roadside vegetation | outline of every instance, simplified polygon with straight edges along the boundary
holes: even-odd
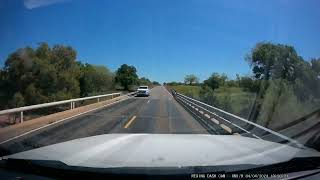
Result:
[[[69,46],[57,45],[51,47],[46,43],[40,43],[38,47],[34,48],[30,47],[25,47],[17,50],[10,54],[6,60],[4,65],[0,70],[0,109],[12,108],[36,104],[56,101],[82,97],[119,91],[129,91],[134,90],[135,86],[142,84],[146,85],[159,84],[158,82],[153,82],[144,77],[138,78],[136,67],[125,64],[121,65],[117,71],[113,72],[105,66],[83,63],[77,59],[77,54],[76,50]]]
[[[316,59],[306,60],[299,56],[293,47],[288,45],[268,43],[263,43],[257,44],[245,58],[252,70],[252,74],[248,76],[239,76],[238,74],[236,79],[230,79],[224,74],[213,73],[209,78],[200,83],[190,83],[188,80],[183,83],[175,82],[165,83],[170,87],[181,93],[217,107],[257,123],[275,130],[280,129],[286,125],[306,115],[318,110],[320,106],[320,58]],[[185,77],[189,80],[190,75]]]
[[[199,99],[200,98],[200,94],[201,88],[200,86],[192,85],[185,85],[181,83],[182,84],[171,85],[169,82],[170,87],[178,92],[187,96],[192,97],[196,99]]]

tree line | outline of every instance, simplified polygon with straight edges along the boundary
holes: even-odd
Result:
[[[105,66],[83,63],[77,59],[77,54],[76,50],[69,46],[59,45],[55,45],[51,47],[46,43],[40,43],[37,48],[27,47],[18,49],[9,55],[0,71],[0,108],[2,109],[42,103],[69,99],[88,96],[93,94],[106,93],[117,90],[123,90],[125,91],[134,90],[134,86],[142,84],[148,85],[160,83],[150,81],[146,77],[138,78],[136,67],[124,64],[115,72],[111,71]]]
[[[209,78],[200,83],[198,82],[198,78],[193,75],[187,75],[185,78],[185,84],[197,86],[201,87],[199,97],[202,101],[239,115],[266,126],[270,126],[279,127],[285,121],[292,120],[318,109],[320,106],[320,58],[315,58],[308,60],[304,60],[296,51],[293,46],[281,44],[277,44],[266,42],[262,42],[256,44],[252,50],[245,58],[249,65],[252,71],[251,75],[243,76],[237,75],[236,79],[229,79],[226,74],[213,73]],[[184,83],[172,82],[167,85],[178,85]],[[251,98],[251,103],[246,99]],[[282,121],[282,123],[278,123],[274,121]],[[242,90],[236,92],[237,88]]]

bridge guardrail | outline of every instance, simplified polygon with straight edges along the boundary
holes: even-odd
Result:
[[[205,122],[205,124],[217,127],[219,126],[230,134],[242,134],[242,135],[254,137],[259,139],[263,139],[271,141],[285,143],[289,143],[301,148],[305,146],[295,140],[272,130],[262,126],[230,113],[192,98],[176,92],[176,91],[172,90],[172,95],[181,103],[190,110],[194,114],[201,117]]]
[[[23,120],[23,112],[30,110],[38,109],[48,107],[64,104],[70,103],[70,109],[74,109],[75,107],[75,102],[76,102],[93,99],[97,99],[97,102],[101,101],[100,100],[100,98],[109,97],[111,96],[111,99],[118,97],[123,93],[113,93],[109,94],[106,94],[94,96],[79,98],[72,99],[60,101],[53,102],[40,104],[27,106],[16,108],[4,110],[0,111],[0,115],[16,113],[20,113],[20,121],[22,124]],[[127,94],[127,95],[131,95],[137,92],[135,92]]]

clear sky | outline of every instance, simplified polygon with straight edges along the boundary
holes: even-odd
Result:
[[[264,41],[289,44],[294,46],[299,54],[305,58],[320,57],[320,1],[297,0],[246,0],[240,1],[234,0],[120,0],[0,0],[0,62],[2,66],[8,54],[19,48],[29,45],[35,48],[39,42],[47,42],[51,45],[56,44],[63,44],[73,46],[77,51],[79,60],[93,64],[105,65],[115,71],[121,64],[125,63],[136,66],[138,70],[138,74],[160,82],[169,81],[182,81],[186,74],[196,74],[202,81],[213,72],[225,73],[230,77],[234,77],[236,73],[243,74],[250,74],[250,68],[244,58],[257,42]]]

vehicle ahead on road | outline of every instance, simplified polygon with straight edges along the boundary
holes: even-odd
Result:
[[[137,96],[149,96],[150,95],[150,91],[148,86],[140,86],[137,90]]]
[[[0,162],[0,173],[5,171],[5,177],[20,176],[28,178],[35,174],[47,177],[71,179],[76,178],[88,178],[99,179],[125,177],[136,177],[140,179],[149,178],[160,178],[164,179],[173,178],[185,179],[196,178],[219,178],[228,179],[237,177],[246,179],[269,178],[273,178],[278,179],[283,178],[312,176],[311,178],[319,179],[320,153],[312,149],[294,147],[249,137],[239,136],[207,135],[201,134],[107,134],[78,139],[6,156]]]

